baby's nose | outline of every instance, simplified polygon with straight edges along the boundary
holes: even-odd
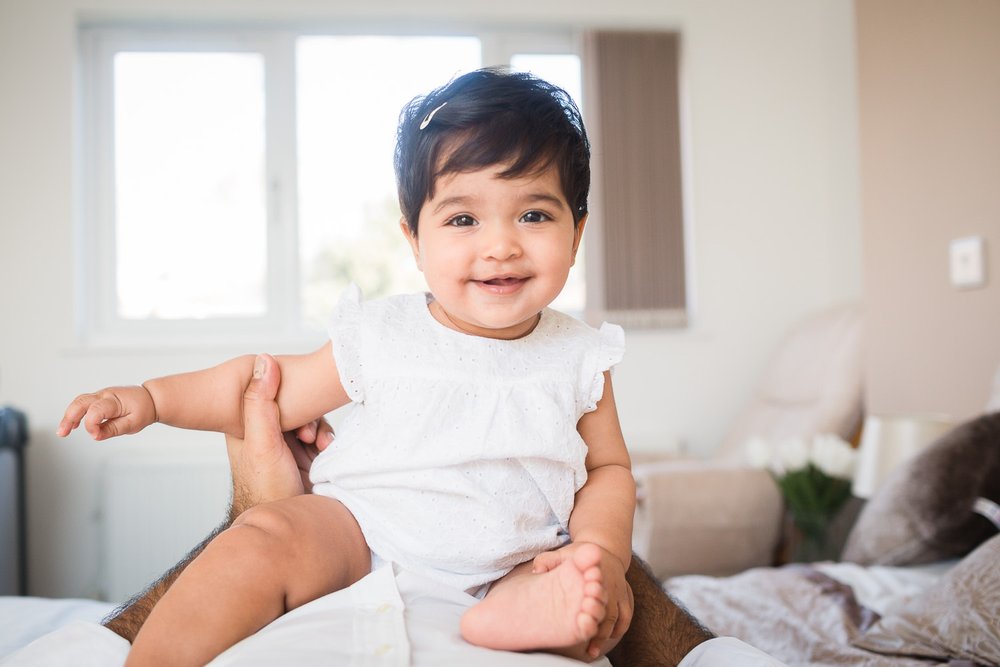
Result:
[[[495,260],[507,260],[520,255],[522,251],[521,242],[516,232],[507,229],[503,226],[497,225],[488,230],[483,238],[482,253],[484,258]]]

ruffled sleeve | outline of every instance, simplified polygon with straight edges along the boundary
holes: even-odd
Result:
[[[342,386],[350,399],[355,402],[362,402],[364,398],[364,388],[363,367],[361,351],[362,345],[362,320],[363,312],[361,291],[353,282],[344,292],[334,310],[328,328],[328,332],[332,345],[333,354]]]
[[[623,359],[625,348],[625,334],[621,326],[605,322],[601,326],[597,333],[597,340],[596,345],[591,354],[587,355],[587,361],[583,370],[583,386],[581,410],[584,413],[595,410],[598,402],[602,397],[605,382],[604,372],[610,370]]]

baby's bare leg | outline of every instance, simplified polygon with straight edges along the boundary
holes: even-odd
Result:
[[[597,545],[581,545],[572,557],[553,569],[543,573],[532,573],[532,562],[523,563],[495,583],[483,600],[465,613],[461,621],[462,636],[470,643],[488,648],[517,651],[544,650],[588,661],[594,660],[586,654],[587,641],[595,636],[606,613],[606,594],[599,565],[601,553]]]
[[[352,514],[340,502],[320,496],[303,495],[254,507],[240,516],[229,529],[217,536],[180,576],[155,607],[136,638],[126,664],[204,665],[218,654],[286,612],[332,591],[348,587],[370,570],[370,551]]]

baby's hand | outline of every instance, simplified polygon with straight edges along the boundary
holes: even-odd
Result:
[[[632,618],[634,605],[632,591],[625,578],[625,566],[620,559],[606,549],[597,545],[600,549],[602,556],[599,564],[605,589],[607,593],[607,612],[604,620],[599,626],[597,634],[590,642],[587,649],[589,655],[594,658],[606,653],[618,641],[605,645],[608,640],[618,640],[624,635],[630,624]],[[537,573],[548,571],[555,568],[565,560],[572,557],[572,553],[583,543],[571,543],[561,548],[540,554],[533,560],[533,571]]]
[[[152,397],[143,386],[129,386],[106,388],[95,393],[85,394],[76,397],[67,408],[56,432],[60,436],[64,437],[82,423],[85,429],[94,439],[99,441],[115,436],[136,433],[156,421],[156,410]]]

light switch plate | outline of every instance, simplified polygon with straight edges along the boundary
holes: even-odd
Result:
[[[953,287],[963,289],[982,287],[986,283],[985,266],[984,241],[982,237],[974,236],[952,240],[950,244],[950,278]]]

